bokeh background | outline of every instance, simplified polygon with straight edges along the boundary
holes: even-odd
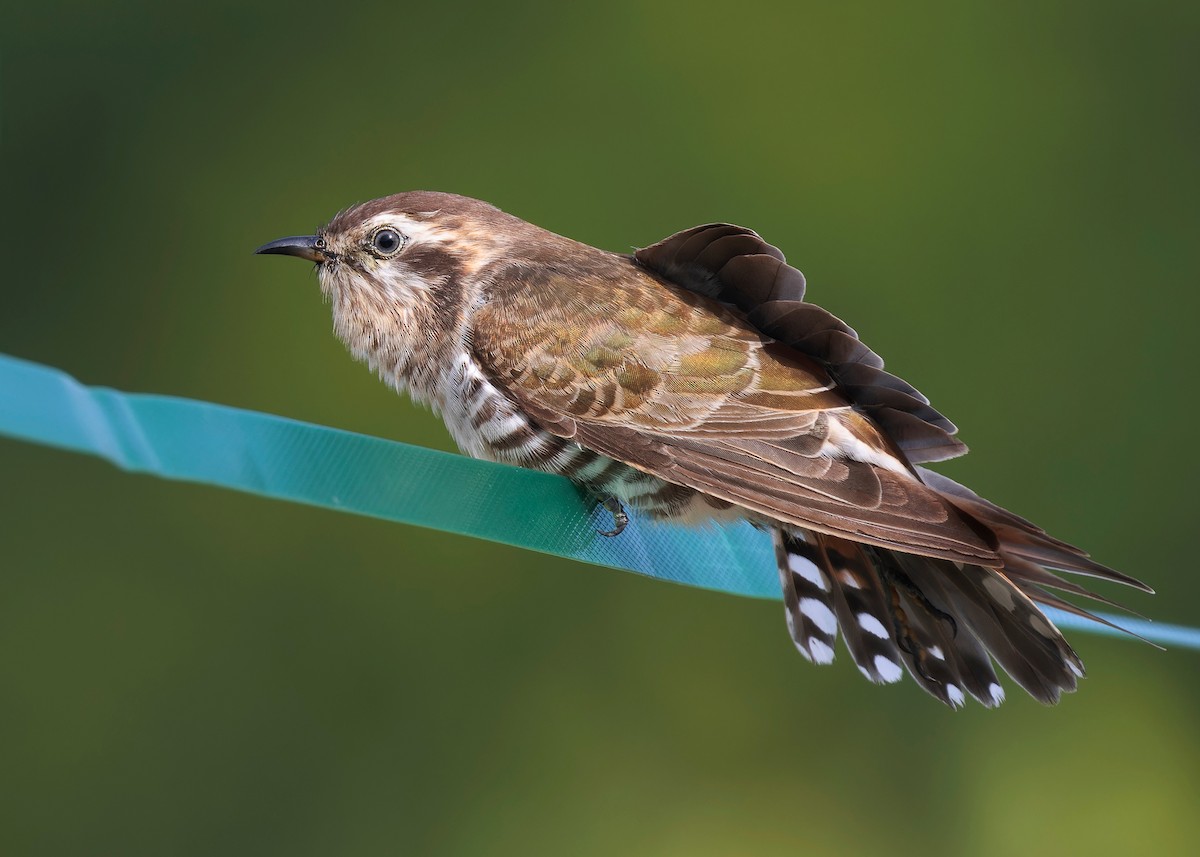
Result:
[[[809,277],[810,297],[842,316],[961,427],[975,453],[942,469],[1159,588],[1159,597],[1120,596],[1162,621],[1200,624],[1195,453],[1200,7],[1193,3],[821,3],[391,4],[52,2],[7,7],[0,39],[0,209],[3,256],[0,351],[59,366],[89,383],[205,399],[449,449],[441,423],[397,398],[343,353],[306,266],[250,256],[260,242],[312,229],[346,204],[404,189],[433,188],[478,196],[556,231],[618,251],[712,219],[748,224],[784,249]],[[835,854],[1194,854],[1200,839],[1200,655],[1075,633],[1091,678],[1054,710],[1011,692],[1002,710],[948,712],[912,685],[873,688],[845,661],[817,670],[790,650],[778,604],[696,591],[462,538],[124,473],[82,457],[0,440],[0,852],[7,854]]]

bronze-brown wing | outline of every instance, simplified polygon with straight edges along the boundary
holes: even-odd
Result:
[[[912,464],[942,460],[964,454],[967,447],[954,437],[956,426],[929,405],[929,401],[911,385],[883,370],[883,360],[858,339],[856,331],[822,308],[804,301],[806,285],[802,272],[787,265],[783,253],[750,230],[728,224],[709,224],[681,232],[633,254],[638,263],[689,289],[738,307],[759,330],[820,362],[838,382],[844,393],[901,449]]]
[[[958,560],[994,565],[999,561],[990,535],[914,476],[867,417],[853,409],[826,369],[806,355],[765,336],[739,314],[713,300],[659,280],[616,256],[609,267],[576,271],[498,276],[491,298],[476,309],[473,346],[483,368],[546,429],[661,478],[737,504],[758,515],[888,547]]]

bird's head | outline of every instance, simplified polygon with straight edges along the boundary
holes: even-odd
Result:
[[[470,308],[477,300],[489,267],[520,257],[525,249],[562,239],[503,212],[488,203],[452,194],[429,192],[407,192],[371,201],[344,210],[314,234],[284,238],[259,247],[256,253],[294,256],[315,262],[322,290],[331,303],[335,331],[355,356],[371,365],[384,377],[397,384],[442,355],[464,337]]]
[[[473,275],[503,254],[529,225],[484,202],[451,194],[428,192],[409,192],[373,200],[344,210],[313,235],[295,236],[276,240],[257,249],[255,253],[290,255],[315,262],[323,291],[337,305],[339,301],[376,298],[398,308],[411,306]],[[441,299],[453,297],[442,293]]]
[[[335,332],[355,357],[367,363],[394,387],[410,389],[418,398],[432,397],[432,374],[439,363],[465,335],[467,310],[478,294],[480,271],[499,257],[522,222],[483,202],[450,194],[412,191],[370,201],[342,211],[315,234],[282,238],[260,247],[255,253],[289,255],[315,262],[321,287],[331,304]]]

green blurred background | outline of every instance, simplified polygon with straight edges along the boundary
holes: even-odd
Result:
[[[755,227],[808,274],[811,298],[842,316],[961,427],[975,454],[943,470],[1159,588],[1158,598],[1119,595],[1160,620],[1200,624],[1195,558],[1195,347],[1200,126],[1196,3],[664,4],[309,4],[292,2],[194,4],[54,2],[6,8],[0,43],[0,211],[5,260],[0,351],[59,366],[89,383],[194,397],[450,449],[440,422],[397,398],[345,355],[305,266],[250,256],[260,242],[314,228],[347,203],[424,187],[477,195],[547,228],[621,251],[704,221],[727,220]],[[914,687],[873,688],[845,661],[817,670],[791,651],[778,604],[719,596],[461,538],[119,472],[94,460],[0,440],[0,854],[1010,854],[1194,854],[1200,841],[1200,655],[1074,633],[1091,675],[1079,693],[1046,710],[1014,690],[1002,710],[949,712]]]

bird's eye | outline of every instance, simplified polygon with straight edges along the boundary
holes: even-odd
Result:
[[[374,232],[369,243],[369,248],[373,254],[380,258],[387,258],[393,256],[400,251],[404,245],[404,238],[399,232],[390,227],[382,227]]]

